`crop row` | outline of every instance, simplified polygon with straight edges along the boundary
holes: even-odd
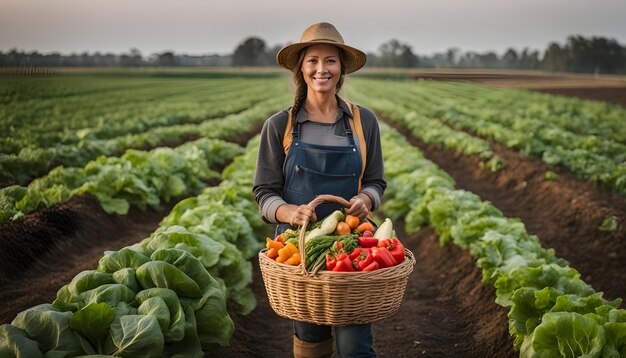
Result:
[[[499,103],[492,100],[487,103],[474,93],[480,90],[480,86],[473,85],[435,84],[428,83],[377,81],[358,79],[357,83],[362,91],[376,94],[408,108],[428,118],[436,119],[453,127],[470,131],[491,139],[526,155],[535,155],[548,164],[563,166],[582,178],[600,183],[608,189],[622,195],[626,195],[626,144],[613,139],[603,131],[601,136],[592,129],[588,132],[584,132],[590,121],[604,123],[604,128],[615,128],[618,134],[624,130],[618,128],[625,111],[613,107],[609,110],[593,112],[587,111],[574,117],[581,121],[588,116],[595,116],[575,132],[560,126],[561,120],[553,119],[548,110],[553,97],[544,97],[543,103],[548,107],[541,112],[535,111],[509,110],[506,104],[512,100]],[[518,101],[531,100],[523,97],[519,92],[510,91],[509,96],[519,96]],[[532,117],[537,113],[541,113],[543,117]],[[499,90],[498,94],[502,96],[503,90]],[[483,89],[481,94],[489,91]]]
[[[157,148],[150,151],[127,150],[121,157],[101,157],[88,163],[82,168],[57,167],[47,175],[32,182],[26,187],[16,185],[0,189],[0,222],[17,218],[25,214],[32,212],[42,205],[50,206],[66,201],[75,194],[89,193],[97,196],[106,212],[126,213],[130,204],[142,207],[149,205],[154,207],[159,205],[161,199],[169,200],[170,197],[196,192],[202,187],[199,182],[218,176],[208,170],[211,165],[219,165],[237,154],[236,146],[217,141],[208,138],[224,138],[250,131],[270,114],[279,110],[287,99],[287,96],[278,96],[239,113],[194,125],[190,124],[157,128],[138,135],[126,136],[123,141],[115,143],[121,147],[128,145],[144,146],[148,140],[152,143],[179,140],[195,136],[205,138],[180,146],[176,149],[164,148]]]
[[[540,119],[544,122],[572,133],[584,136],[592,135],[618,143],[626,144],[626,129],[621,123],[624,110],[618,106],[602,102],[581,100],[569,97],[551,95],[525,90],[501,89],[471,84],[459,84],[448,86],[440,86],[434,82],[432,86],[423,87],[426,98],[439,97],[457,99],[467,105],[472,104],[476,107],[482,108],[495,115],[494,111],[498,110],[501,116],[534,119]]]
[[[34,83],[28,80],[7,80],[3,85],[24,96],[29,96],[25,92],[35,86],[50,86],[49,91],[59,91],[59,95],[48,98],[8,98],[0,111],[2,132],[10,134],[0,140],[0,153],[17,154],[23,147],[38,148],[52,147],[58,144],[76,144],[85,139],[106,139],[126,134],[139,133],[153,127],[197,122],[240,111],[250,106],[249,97],[258,100],[269,98],[267,88],[276,89],[280,83],[273,81],[246,81],[236,78],[206,81],[200,79],[171,81],[164,79],[108,78],[91,78],[91,82],[84,83],[77,77],[42,79]],[[88,92],[63,95],[64,86],[81,89]],[[100,89],[101,83],[108,83],[113,87]],[[97,91],[89,92],[93,87]]]
[[[515,347],[522,357],[600,357],[622,357],[626,352],[626,310],[620,308],[621,298],[609,301],[582,280],[579,273],[564,260],[556,257],[553,249],[543,249],[537,236],[528,234],[523,223],[518,220],[506,218],[499,210],[470,192],[454,189],[454,180],[434,164],[427,160],[398,133],[383,127],[383,149],[386,175],[389,183],[382,209],[393,218],[404,218],[408,233],[429,224],[438,232],[442,246],[452,242],[477,257],[477,266],[483,270],[483,281],[496,287],[496,303],[508,309],[509,331],[515,338]]]
[[[224,180],[219,186],[207,188],[201,195],[179,202],[154,233],[139,243],[116,251],[107,251],[100,260],[97,269],[80,272],[71,282],[60,289],[54,302],[36,306],[19,313],[11,323],[0,326],[0,356],[55,356],[64,357],[92,354],[119,356],[170,357],[203,357],[203,351],[227,345],[235,327],[227,309],[226,299],[233,299],[240,314],[248,314],[256,305],[256,300],[248,286],[252,278],[252,267],[250,259],[261,247],[259,236],[266,235],[267,227],[260,219],[251,192],[256,155],[254,150],[248,150],[248,154],[237,159],[223,171]],[[251,146],[259,146],[253,140]]]
[[[384,116],[407,127],[412,134],[426,143],[437,145],[454,150],[465,155],[476,155],[483,159],[482,165],[493,171],[497,171],[505,166],[505,161],[495,154],[491,146],[487,141],[471,135],[465,132],[456,130],[443,123],[436,119],[430,118],[421,113],[411,109],[406,105],[395,100],[389,94],[363,91],[350,87],[350,94],[359,102],[371,107]]]
[[[96,138],[90,135],[90,131],[98,131],[97,126],[80,130],[85,137],[77,143],[65,144],[60,143],[50,147],[23,147],[18,154],[0,154],[0,180],[9,180],[24,184],[44,173],[53,166],[59,165],[70,166],[81,166],[100,155],[110,156],[118,154],[129,148],[145,148],[170,143],[175,143],[197,137],[223,138],[229,135],[239,133],[239,127],[233,132],[233,125],[249,126],[258,123],[258,118],[263,118],[281,108],[288,100],[286,96],[273,96],[265,98],[259,93],[253,91],[249,94],[242,92],[237,97],[223,102],[209,102],[209,109],[216,115],[227,113],[232,113],[221,118],[197,117],[203,119],[180,124],[163,123],[153,120],[152,126],[134,134],[130,131],[124,135],[107,138]],[[181,111],[169,113],[167,118],[182,118],[187,114]],[[121,122],[121,126],[135,126],[141,122],[134,119]],[[69,121],[69,118],[60,118],[56,122]],[[152,118],[158,118],[149,115],[150,111],[146,109],[147,114],[141,114]],[[11,136],[7,136],[7,140],[11,140]]]
[[[197,192],[205,186],[205,182],[213,178],[219,178],[219,173],[209,169],[225,163],[242,152],[238,145],[220,140],[203,138],[174,148],[157,148],[150,151],[127,150],[121,157],[102,157],[90,162],[84,168],[73,168],[57,167],[47,175],[34,181],[26,187],[16,185],[0,189],[0,222],[14,220],[43,206],[50,207],[69,200],[72,196],[82,194],[91,194],[97,197],[103,209],[108,213],[126,214],[130,206],[158,208],[162,200],[168,201],[174,197]]]

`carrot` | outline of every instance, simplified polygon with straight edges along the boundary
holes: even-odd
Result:
[[[369,230],[369,231],[374,231],[374,227],[373,226],[369,221],[366,221],[362,223],[357,227],[357,231],[360,233],[362,233]]]

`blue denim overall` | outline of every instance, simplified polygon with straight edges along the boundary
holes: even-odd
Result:
[[[292,144],[285,160],[284,171],[286,178],[283,197],[287,203],[297,205],[307,204],[319,194],[330,194],[342,197],[349,200],[358,193],[362,161],[356,146],[353,134],[346,115],[343,119],[347,137],[350,142],[350,146],[328,146],[305,143],[300,142],[300,122],[293,127]],[[372,347],[372,341],[371,324],[360,325],[340,326],[335,327],[335,334],[338,357],[375,357]],[[294,332],[299,339],[310,342],[321,342],[331,338],[331,326],[321,326],[299,321],[294,321]],[[317,206],[315,211],[318,221],[342,207],[338,204],[324,203]],[[277,226],[278,235],[291,226],[284,224]]]

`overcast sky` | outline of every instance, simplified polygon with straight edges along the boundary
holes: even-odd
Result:
[[[298,41],[302,31],[312,23],[326,21],[333,23],[339,30],[348,44],[369,52],[375,52],[382,43],[394,38],[411,45],[415,54],[428,55],[456,46],[463,51],[494,51],[500,54],[510,47],[521,50],[525,47],[542,51],[553,41],[563,44],[568,35],[600,36],[613,38],[626,46],[626,0],[363,0],[359,1],[323,0],[19,0],[0,0],[0,52],[15,48],[28,51],[72,53],[95,52],[127,53],[134,46],[145,56],[166,50],[189,54],[232,53],[239,42],[252,35],[260,37],[270,46]]]

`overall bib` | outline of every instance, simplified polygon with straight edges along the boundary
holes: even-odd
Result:
[[[347,138],[350,142],[350,146],[327,146],[300,142],[301,126],[299,122],[293,127],[292,136],[292,144],[285,160],[284,171],[286,179],[284,188],[283,197],[287,203],[297,205],[307,204],[319,194],[330,194],[342,197],[348,201],[354,196],[358,194],[362,162],[361,156],[355,144],[354,137],[347,118],[344,116],[343,120]],[[371,324],[335,327],[335,332],[338,353],[340,357],[347,356],[375,356],[372,346]],[[294,321],[294,330],[297,337],[303,341],[312,342],[320,342],[330,339],[332,335],[330,326],[319,326],[304,322]],[[334,211],[342,208],[339,204],[329,203],[317,205],[315,212],[319,221]],[[291,227],[287,224],[282,224],[277,227],[276,236]]]

